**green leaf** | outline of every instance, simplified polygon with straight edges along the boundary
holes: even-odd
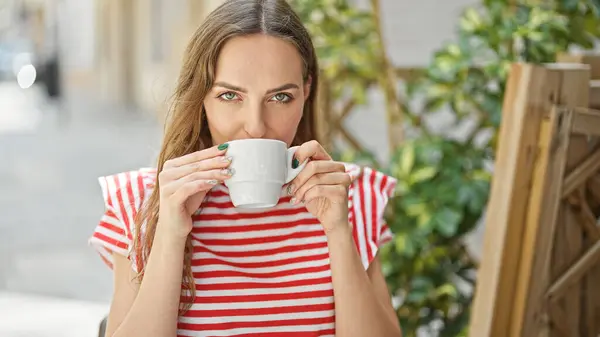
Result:
[[[448,103],[446,97],[434,97],[436,98],[431,98],[426,101],[423,108],[424,112],[427,113],[439,111],[444,105]]]
[[[461,55],[461,51],[460,47],[456,44],[451,44],[447,46],[447,50],[450,55],[457,57]]]
[[[471,172],[471,176],[473,180],[479,180],[487,182],[491,180],[491,176],[490,172],[483,170],[473,170],[475,171]]]
[[[438,296],[444,296],[444,295],[452,297],[456,297],[458,292],[456,288],[453,284],[448,283],[438,287],[435,291],[435,295]]]
[[[412,217],[416,217],[420,216],[425,213],[427,213],[427,204],[423,202],[419,203],[411,204],[406,207],[406,214]]]
[[[400,172],[402,176],[408,176],[413,168],[415,160],[415,151],[414,147],[412,143],[407,143],[403,148],[400,166]]]
[[[410,238],[406,235],[404,234],[398,233],[395,238],[394,241],[395,249],[398,254],[405,256],[410,256],[414,255],[415,251],[415,247],[413,243]]]
[[[395,195],[399,195],[400,196],[404,195],[409,192],[410,187],[408,183],[406,181],[402,180],[398,180],[396,186],[394,193]]]
[[[426,289],[434,287],[434,285],[433,281],[429,278],[422,276],[415,276],[411,283],[411,288],[416,289]]]
[[[483,23],[480,15],[472,6],[464,12],[461,18],[459,23],[460,27],[463,31],[470,32],[480,29]]]
[[[413,184],[420,183],[430,179],[436,175],[437,174],[437,170],[436,168],[432,166],[427,166],[429,167],[425,167],[415,170],[410,176],[410,180],[412,185]]]
[[[367,92],[364,87],[364,83],[362,83],[359,81],[355,81],[352,86],[352,91],[353,97],[356,102],[356,104],[361,105],[367,103],[367,96],[366,94]]]
[[[406,300],[407,302],[412,303],[416,303],[423,302],[427,297],[427,293],[426,291],[418,290],[413,290],[407,295]]]
[[[418,228],[424,230],[425,233],[428,234],[434,229],[432,228],[431,227],[432,221],[432,217],[431,213],[427,212],[422,212],[422,213],[418,215],[417,222],[417,224]]]
[[[437,230],[445,237],[450,237],[456,234],[461,220],[462,220],[462,213],[461,213],[449,208],[443,208],[434,215]]]
[[[580,1],[578,0],[562,0],[560,1],[566,10],[575,10],[579,4]]]
[[[470,185],[464,184],[466,185],[461,185],[458,190],[457,197],[457,202],[460,204],[465,204],[469,203],[472,198],[476,197],[475,193]]]

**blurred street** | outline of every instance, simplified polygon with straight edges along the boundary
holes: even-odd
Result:
[[[7,292],[28,294],[27,300],[21,299],[22,305],[29,303],[41,311],[31,294],[96,302],[107,305],[112,289],[111,273],[86,243],[103,211],[101,192],[96,179],[101,175],[151,165],[159,142],[159,128],[153,116],[148,113],[101,104],[89,95],[72,94],[62,108],[46,101],[40,89],[35,86],[24,90],[10,82],[0,84],[0,197],[0,315],[4,324],[0,324],[0,336],[47,336],[39,333],[27,334],[25,330],[16,335],[6,326],[7,312],[14,312],[15,294],[8,297]],[[42,306],[53,312],[70,303],[62,301]],[[25,315],[31,314],[31,308],[19,310]],[[75,310],[76,314],[85,315],[87,310]]]

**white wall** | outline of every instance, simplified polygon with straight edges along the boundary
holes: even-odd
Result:
[[[64,57],[65,65],[72,70],[89,70],[93,69],[95,61],[96,35],[96,23],[95,4],[94,0],[62,0],[56,1],[58,8],[57,13],[57,18],[60,23],[60,29],[59,33],[61,45],[61,53]],[[48,13],[53,16],[54,15],[52,5],[53,1],[47,1],[47,7]],[[51,30],[53,28],[47,27]]]
[[[179,41],[183,38],[186,43],[189,37],[183,35],[186,15],[186,8],[184,0],[155,1],[145,0],[136,2],[135,15],[135,26],[137,38],[134,42],[135,46],[133,55],[134,59],[135,93],[135,100],[141,108],[150,112],[162,114],[174,87],[179,71],[178,67],[184,45]],[[153,13],[153,4],[158,6],[159,13]]]
[[[382,18],[384,22],[385,38],[389,46],[389,52],[392,60],[399,66],[425,66],[429,61],[431,52],[440,47],[442,43],[454,39],[458,18],[463,9],[467,6],[480,3],[476,0],[381,0]],[[361,8],[369,8],[371,0],[352,0]]]

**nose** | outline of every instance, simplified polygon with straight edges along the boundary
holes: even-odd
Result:
[[[249,109],[247,112],[245,121],[244,128],[247,134],[252,138],[261,138],[265,136],[267,130],[263,114],[263,109],[262,105],[258,104]]]

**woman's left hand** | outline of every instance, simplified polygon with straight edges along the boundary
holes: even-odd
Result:
[[[309,212],[319,220],[324,228],[326,235],[340,226],[349,226],[348,217],[348,189],[352,181],[350,175],[346,173],[344,164],[333,161],[330,156],[317,141],[310,141],[300,145],[295,154],[295,158],[301,163],[308,159],[310,160],[305,167],[291,183],[288,187],[288,192],[292,197],[292,203],[303,202]]]

